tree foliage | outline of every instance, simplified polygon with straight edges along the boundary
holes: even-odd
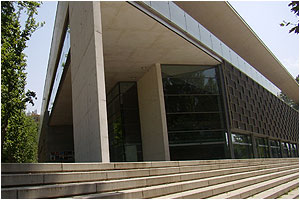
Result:
[[[280,25],[281,26],[292,26],[292,27],[289,31],[289,33],[292,33],[293,32],[297,34],[299,33],[299,20],[295,23],[283,21]],[[291,12],[293,12],[297,17],[298,19],[299,15],[299,1],[293,1],[287,5],[291,7]]]
[[[1,4],[1,134],[2,160],[13,162],[23,162],[27,160],[22,157],[20,153],[27,155],[27,151],[24,147],[26,142],[29,144],[27,139],[25,139],[26,136],[31,137],[28,131],[35,129],[28,126],[29,122],[24,113],[27,101],[33,105],[33,100],[37,97],[33,91],[25,92],[26,76],[25,70],[26,66],[26,56],[23,51],[26,47],[26,43],[37,28],[44,25],[36,22],[35,17],[37,14],[37,10],[41,3],[26,1],[22,2],[2,1]],[[26,19],[23,26],[20,19],[20,15],[25,15]],[[4,158],[3,156],[11,156],[11,158]]]
[[[7,129],[8,131],[4,141],[2,152],[2,162],[19,163],[24,163],[37,162],[37,158],[38,140],[37,136],[38,128],[38,123],[30,116],[26,116],[24,111],[19,115],[17,115],[10,119]]]

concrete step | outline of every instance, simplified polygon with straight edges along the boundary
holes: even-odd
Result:
[[[228,184],[232,182],[245,180],[251,178],[260,178],[258,182],[269,180],[290,174],[296,173],[299,167],[298,158],[294,159],[258,159],[230,160],[188,161],[149,162],[137,163],[93,163],[89,166],[90,163],[69,163],[43,164],[13,164],[11,170],[8,169],[9,163],[1,166],[5,166],[2,170],[2,198],[53,198],[66,197],[87,198],[149,198],[172,195],[186,191],[207,188],[224,184]],[[244,185],[248,186],[246,181],[239,184]],[[25,169],[19,169],[20,166],[25,166]],[[40,170],[38,166],[42,166]]]
[[[146,177],[130,179],[115,180],[105,181],[100,182],[101,187],[97,188],[97,192],[101,192],[116,191],[126,189],[159,185],[184,181],[189,181],[196,180],[194,184],[200,183],[200,186],[203,182],[199,183],[199,179],[205,180],[203,179],[212,177],[213,179],[208,181],[212,184],[214,182],[218,182],[222,181],[223,177],[229,175],[232,177],[237,177],[244,176],[246,170],[247,175],[251,175],[253,171],[257,172],[259,170],[248,168],[248,170],[244,169],[243,173],[235,171],[234,169],[230,171],[230,170],[223,171],[222,175],[217,173],[221,171],[211,171],[214,173],[205,172],[185,174],[167,175],[150,177]],[[260,170],[261,173],[265,173],[277,171],[277,169]],[[294,168],[289,166],[281,169],[292,169]],[[189,176],[189,179],[185,178]]]
[[[217,184],[205,187],[193,189],[178,193],[157,197],[160,198],[174,199],[181,198],[187,199],[202,198],[206,198],[228,192],[237,189],[252,185],[256,183],[258,183],[270,180],[291,174],[297,174],[294,176],[298,176],[297,171],[298,173],[298,169],[291,169],[293,170],[288,170],[277,172],[276,172],[269,174],[265,174],[237,180],[230,180],[226,182]]]
[[[295,167],[289,167],[283,172],[284,168],[278,168],[274,171],[260,170],[252,172],[247,172],[214,177],[199,179],[198,180],[186,181],[172,183],[160,185],[144,187],[140,188],[117,190],[114,192],[109,192],[97,191],[103,193],[96,194],[76,196],[73,198],[133,198],[158,198],[163,195],[167,195],[166,198],[172,198],[178,194],[175,193],[180,193],[184,191],[188,191],[197,188],[205,188],[214,185],[228,182],[245,178],[251,176],[252,178],[259,177],[262,179],[261,181],[288,174],[297,172],[297,168],[296,170]],[[263,174],[262,177],[258,176],[259,174]],[[265,174],[269,172],[271,174]],[[178,198],[181,198],[180,194]]]
[[[183,161],[169,161],[147,162],[133,162],[111,163],[1,163],[1,170],[2,174],[15,173],[34,173],[57,172],[94,171],[114,170],[131,169],[143,169],[147,168],[170,167],[190,166],[197,165],[214,165],[218,164],[243,163],[248,163],[257,162],[262,163],[266,162],[273,163],[277,163],[280,161],[274,158],[270,158],[266,159],[231,159],[209,160]],[[283,158],[279,160],[282,161],[286,162],[298,162],[298,158]]]
[[[235,190],[222,194],[211,197],[209,198],[214,199],[242,199],[247,198],[251,196],[255,199],[264,199],[270,197],[277,197],[289,191],[289,190],[286,191],[284,187],[287,183],[289,188],[290,187],[294,187],[289,185],[290,182],[292,182],[294,186],[298,180],[294,180],[298,178],[298,174],[291,174],[289,175],[288,175],[270,180],[255,184]],[[271,190],[275,188],[278,190]],[[283,188],[279,188],[277,187],[282,187]]]
[[[239,170],[243,170],[243,167],[252,166],[256,166],[260,169],[264,167],[267,168],[274,166],[282,165],[283,164],[265,162],[263,166],[260,162],[254,162],[250,163],[242,162],[238,163],[207,165],[184,166],[178,167],[174,167],[139,169],[112,170],[97,171],[77,172],[63,172],[41,173],[12,174],[2,174],[2,178],[1,187],[15,186],[36,185],[59,183],[84,182],[94,181],[111,180],[125,178],[131,178],[147,176],[160,175],[176,174],[181,173],[191,172],[208,171],[205,173],[214,173],[214,171],[209,172],[208,170],[213,170],[226,168],[230,169],[235,168]],[[187,181],[190,178],[188,174],[185,176]],[[296,162],[292,162],[289,164],[296,164]],[[193,174],[190,175],[193,176]]]
[[[279,199],[299,199],[299,187],[296,188],[283,195],[278,198]]]
[[[252,199],[273,199],[277,198],[281,196],[298,187],[299,185],[299,179],[295,179],[297,180],[293,180],[286,183],[283,183],[283,180],[281,184],[278,183],[281,181],[277,181],[276,186],[274,186],[271,188],[262,192],[251,197],[249,198]]]
[[[20,187],[6,188],[2,188],[2,197],[10,196],[16,196],[13,198],[47,198],[69,196],[78,195],[101,192],[106,192],[110,190],[114,190],[115,191],[133,188],[142,188],[150,185],[146,185],[153,183],[153,177],[146,177],[142,178],[138,178],[124,179],[112,181],[102,181],[92,182],[76,183],[62,184],[39,186],[30,186]],[[191,181],[185,181],[177,183],[184,188],[177,192],[184,190],[192,189],[196,187],[202,187],[210,184],[214,184],[231,180],[234,180],[256,175],[261,174],[271,173],[283,170],[293,169],[298,166],[287,166],[283,167],[278,167],[269,169],[253,171],[254,172],[244,172],[230,175],[226,175]],[[170,184],[165,184],[161,190],[165,187],[167,187],[166,191],[174,187],[171,182]],[[153,193],[150,190],[149,194]],[[163,196],[166,193],[162,193]],[[161,177],[165,179],[166,181],[165,177]]]

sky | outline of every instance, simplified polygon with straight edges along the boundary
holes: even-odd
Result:
[[[229,1],[229,2],[239,14],[266,45],[277,58],[289,72],[293,77],[297,76],[299,73],[299,35],[293,33],[289,33],[289,27],[282,27],[278,25],[284,21],[297,22],[297,17],[290,11],[290,7],[288,7],[289,1]]]
[[[280,27],[279,25],[283,20],[287,21],[296,22],[297,19],[288,6],[289,1],[230,1],[230,3],[239,14],[259,37],[279,60],[293,77],[297,76],[299,73],[299,35],[288,33],[289,27]],[[41,112],[41,106],[44,86],[52,38],[57,2],[53,1],[45,1],[39,10],[38,16],[36,17],[37,21],[45,21],[45,25],[34,33],[27,45],[28,47],[25,51],[27,58],[27,81],[26,90],[29,89],[36,92],[37,96],[37,99],[34,106],[27,105],[27,112],[37,110],[37,114]]]
[[[44,86],[46,75],[51,44],[54,24],[56,12],[57,2],[53,1],[44,1],[38,11],[36,19],[39,22],[45,21],[45,25],[34,32],[31,38],[27,43],[27,47],[24,52],[27,56],[27,66],[26,70],[27,74],[27,84],[25,88],[27,92],[28,89],[36,92],[37,98],[34,106],[27,104],[27,111],[33,111],[37,110],[37,114],[41,112],[41,108]]]

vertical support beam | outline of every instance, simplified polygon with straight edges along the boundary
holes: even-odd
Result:
[[[164,99],[162,81],[161,72],[161,68],[159,64],[155,64],[157,65],[151,67],[137,83],[139,104],[139,108],[141,129],[142,142],[143,150],[143,157],[145,161],[166,161],[170,160],[168,137],[166,118]]]
[[[69,18],[71,42],[71,70],[73,110],[74,144],[75,158],[75,162],[109,162],[109,148],[107,124],[106,96],[105,85],[103,51],[101,15],[100,2],[69,2]]]

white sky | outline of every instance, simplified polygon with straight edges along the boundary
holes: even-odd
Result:
[[[248,2],[242,1],[230,1],[230,3],[266,45],[287,69],[292,76],[294,77],[299,74],[299,36],[295,34],[289,34],[288,32],[289,28],[278,26],[283,20],[296,22],[297,20],[294,14],[290,12],[290,8],[287,6],[289,2],[285,1],[269,1],[265,2],[259,1]],[[34,106],[27,105],[27,111],[32,111],[36,110],[40,114],[45,79],[49,56],[51,42],[56,11],[57,2],[53,1],[45,1],[39,10],[39,14],[37,17],[37,21],[45,21],[46,23],[43,27],[35,32],[29,42],[27,43],[28,47],[25,51],[27,58],[27,81],[26,90],[29,89],[35,91],[38,98]]]

